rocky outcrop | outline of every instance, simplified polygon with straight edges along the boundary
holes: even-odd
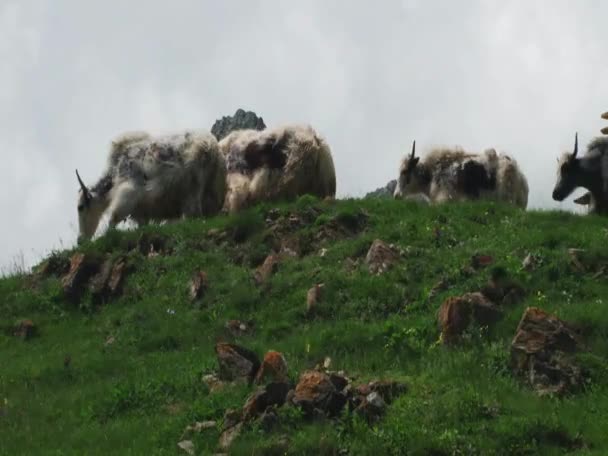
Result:
[[[264,130],[266,126],[262,118],[257,116],[253,111],[245,111],[242,109],[238,109],[233,116],[225,116],[215,122],[211,129],[211,132],[217,139],[219,141],[226,137],[229,133],[236,130],[247,129]]]
[[[511,366],[515,374],[524,379],[538,394],[562,394],[575,391],[581,387],[584,379],[580,368],[575,361],[574,354],[582,348],[582,343],[579,336],[570,324],[536,307],[529,307],[524,312],[511,345]]]
[[[389,198],[393,196],[395,189],[397,185],[397,180],[390,180],[386,185],[366,194],[364,198]]]

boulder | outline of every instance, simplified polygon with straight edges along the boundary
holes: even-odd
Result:
[[[582,341],[571,325],[555,316],[535,307],[528,307],[521,318],[511,345],[511,366],[515,374],[523,378],[534,389],[540,394],[562,394],[576,390],[581,387],[584,379],[581,370],[574,360],[574,353],[582,348]]]
[[[256,269],[253,276],[255,281],[258,286],[264,284],[277,272],[280,261],[279,255],[273,253],[268,256],[265,260],[263,264]]]
[[[62,284],[64,292],[67,296],[75,299],[79,298],[88,279],[100,269],[100,263],[99,259],[90,255],[78,252],[74,254],[70,260],[70,267],[68,272],[62,279]]]
[[[251,384],[255,375],[258,371],[260,367],[260,361],[255,353],[245,348],[238,345],[227,343],[217,343],[215,349],[219,366],[219,379],[223,381],[246,381]]]
[[[375,190],[366,194],[364,198],[392,198],[397,184],[397,180],[391,180],[383,187],[378,188]]]
[[[256,417],[264,413],[271,407],[280,407],[286,402],[287,396],[292,387],[287,382],[272,382],[257,391],[248,398],[243,409],[242,419],[245,421]]]
[[[202,271],[196,271],[193,276],[190,283],[190,300],[194,302],[202,298],[206,292],[208,288],[208,278],[206,272]]]
[[[307,313],[310,314],[314,312],[318,304],[322,297],[322,293],[324,284],[316,284],[308,290],[307,295],[307,300],[306,305]]]
[[[490,301],[481,293],[478,292],[474,293],[467,293],[458,297],[451,297],[445,300],[438,310],[437,318],[442,334],[442,340],[446,343],[452,343],[467,329],[472,320],[483,326],[488,326],[494,323],[500,319],[502,315],[502,311],[494,304]]]
[[[399,259],[399,254],[393,246],[387,244],[379,239],[373,240],[373,242],[366,256],[365,260],[370,273],[375,274],[381,274],[389,270]]]
[[[211,129],[211,133],[220,141],[233,131],[244,129],[252,129],[260,131],[265,129],[266,127],[262,118],[257,116],[254,112],[245,110],[238,108],[233,116],[224,116],[220,119],[216,120]]]
[[[280,382],[284,382],[288,380],[287,374],[288,370],[286,360],[282,353],[275,351],[268,351],[264,357],[261,366],[256,375],[255,382],[259,384],[266,378],[269,377],[274,381]]]
[[[301,407],[304,412],[307,416],[314,416],[316,411],[320,411],[329,416],[334,416],[340,413],[347,400],[347,396],[337,391],[329,376],[325,373],[317,371],[305,371],[300,377],[292,400],[295,405]]]

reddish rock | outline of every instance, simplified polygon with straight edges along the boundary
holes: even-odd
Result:
[[[338,414],[346,403],[347,399],[345,395],[338,392],[328,375],[322,372],[314,371],[307,371],[301,374],[293,396],[292,402],[298,406],[309,416],[314,415],[315,410],[319,410],[330,416],[334,416]]]
[[[258,416],[266,411],[269,407],[280,407],[286,402],[287,396],[291,388],[289,384],[284,382],[272,382],[257,391],[248,398],[243,409],[242,419],[247,420]]]
[[[255,378],[255,383],[261,383],[266,377],[270,377],[273,381],[284,382],[288,380],[287,374],[288,372],[287,364],[285,358],[282,353],[275,351],[268,351],[264,357],[262,364]]]
[[[111,295],[115,295],[119,292],[123,282],[125,276],[127,271],[127,262],[125,258],[118,258],[113,265],[107,287]]]
[[[438,312],[438,322],[441,329],[444,342],[448,343],[452,342],[467,329],[472,320],[483,326],[487,326],[492,324],[499,320],[502,316],[501,310],[491,302],[481,293],[467,293],[459,297],[450,297],[442,304]]]
[[[317,305],[321,299],[324,286],[324,284],[320,283],[322,284],[317,284],[308,290],[307,295],[307,304],[306,302],[307,309],[307,313],[311,313],[315,311]]]
[[[37,329],[33,321],[28,319],[24,319],[17,322],[13,329],[13,335],[22,339],[23,340],[28,340],[35,336]]]
[[[253,352],[243,347],[234,344],[224,343],[218,343],[215,348],[219,366],[219,379],[225,381],[230,381],[245,380],[250,383],[260,368],[260,363],[257,355]]]
[[[62,279],[62,284],[65,294],[74,297],[79,297],[81,291],[89,278],[99,270],[99,261],[91,256],[80,253],[75,253],[71,258],[69,271]]]
[[[389,270],[399,259],[399,255],[395,248],[376,238],[373,242],[366,256],[365,260],[370,273],[375,274],[381,274]]]
[[[191,280],[190,287],[190,297],[191,301],[195,301],[202,298],[206,292],[208,288],[208,278],[206,272],[202,271],[197,271],[193,276]]]
[[[257,285],[261,285],[267,282],[271,277],[271,276],[277,272],[280,261],[279,255],[274,254],[270,254],[265,260],[263,264],[257,268],[254,274],[254,279]]]
[[[582,341],[574,329],[566,322],[536,307],[528,307],[522,316],[511,345],[511,365],[515,373],[524,378],[539,394],[561,394],[578,389],[582,385],[583,377],[580,369],[576,364],[572,355],[582,347]]]

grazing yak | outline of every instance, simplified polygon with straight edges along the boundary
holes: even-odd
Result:
[[[394,193],[395,198],[413,199],[417,195],[417,199],[423,201],[425,196],[434,204],[450,201],[459,201],[485,199],[507,202],[524,209],[527,207],[529,189],[526,179],[514,159],[506,155],[498,155],[494,149],[489,149],[480,154],[470,154],[459,148],[438,148],[433,150],[422,159],[415,155],[415,140],[410,155],[403,159],[397,186]]]
[[[220,149],[225,158],[227,170],[227,187],[224,210],[229,213],[235,213],[258,202],[267,201],[292,200],[304,194],[309,194],[322,198],[335,196],[336,188],[335,170],[330,147],[322,137],[310,126],[296,125],[286,125],[275,128],[258,131],[251,129],[233,131],[219,142]]]
[[[201,131],[189,130],[184,132],[155,137],[145,132],[130,132],[117,137],[112,143],[106,171],[92,188],[85,186],[77,170],[76,174],[80,187],[78,202],[79,230],[78,243],[93,236],[104,213],[108,211],[110,227],[114,226],[129,216],[139,225],[154,220],[163,220],[216,214],[221,210],[226,190],[226,172],[224,159],[219,150],[217,140],[211,134]]]
[[[570,195],[576,188],[582,187],[589,191],[574,201],[579,204],[588,204],[590,213],[608,215],[608,136],[597,137],[590,142],[583,157],[578,157],[578,138],[576,133],[573,153],[566,152],[558,159],[557,180],[552,196],[555,201],[562,201]]]

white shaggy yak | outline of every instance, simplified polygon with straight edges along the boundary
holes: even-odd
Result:
[[[111,228],[129,216],[140,225],[152,220],[156,221],[216,214],[221,210],[226,190],[226,172],[224,159],[219,150],[215,136],[203,131],[190,130],[179,133],[161,136],[152,136],[145,132],[131,132],[118,136],[112,143],[106,170],[96,184],[90,188],[85,185],[76,170],[80,188],[78,200],[79,234],[78,240],[90,239],[94,235],[103,214],[108,213]]]
[[[224,210],[229,213],[234,213],[259,202],[265,201],[292,200],[304,194],[310,194],[322,198],[336,196],[336,181],[334,164],[329,145],[310,126],[294,125],[287,125],[261,131],[253,130],[235,130],[219,142],[220,149],[226,160],[227,172],[227,189]]]
[[[435,148],[422,159],[415,155],[415,140],[410,154],[403,159],[397,184],[394,194],[395,198],[412,199],[414,195],[426,196],[434,204],[450,201],[459,201],[485,199],[506,202],[525,209],[527,205],[529,191],[527,181],[514,159],[506,155],[498,155],[494,149],[488,149],[481,154],[470,154],[459,148]]]

